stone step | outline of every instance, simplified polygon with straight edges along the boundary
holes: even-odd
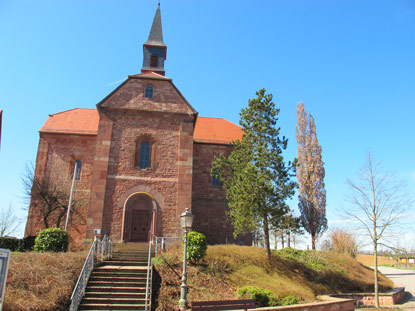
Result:
[[[144,271],[146,274],[147,270],[147,266],[143,266],[133,267],[129,266],[105,265],[107,266],[102,266],[94,268],[94,272],[99,272],[99,273],[103,272],[108,273],[136,273],[140,274]]]
[[[146,282],[146,276],[140,277],[127,277],[109,276],[91,276],[89,280],[91,282],[97,281],[104,282],[122,282],[126,283],[137,282]]]
[[[145,305],[143,304],[84,304],[82,303],[79,308],[78,310],[114,310],[125,311],[130,310],[141,311],[145,310]]]
[[[93,285],[86,287],[86,292],[102,292],[123,293],[145,293],[146,288],[145,284],[144,286],[91,286]]]
[[[112,282],[100,281],[89,281],[88,284],[88,286],[107,287],[122,287],[126,285],[126,283],[124,282],[116,282],[110,281]],[[144,280],[140,282],[128,282],[128,287],[145,287],[146,285],[146,280]]]
[[[105,265],[109,265],[126,266],[147,266],[147,261],[129,261],[124,260],[120,261],[116,260],[112,260],[108,261],[104,261],[103,264]]]
[[[110,298],[88,297],[84,297],[82,303],[87,304],[104,304],[111,305],[116,304],[114,305],[129,304],[136,304],[134,305],[140,304],[144,304],[145,302],[145,298],[134,299],[130,298]]]
[[[94,291],[86,292],[84,297],[93,298],[112,298],[110,299],[117,298],[126,298],[141,299],[145,299],[146,294],[145,292],[145,288],[141,290],[143,291],[141,292],[106,292]]]
[[[146,278],[147,274],[147,270],[138,271],[130,272],[121,272],[115,271],[110,272],[108,271],[104,271],[100,270],[102,271],[96,271],[92,272],[91,277],[106,277],[110,276],[121,277],[142,277]]]

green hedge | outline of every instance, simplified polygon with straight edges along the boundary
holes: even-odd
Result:
[[[207,250],[207,242],[206,237],[204,234],[194,231],[192,231],[188,233],[187,259],[191,261],[191,263],[196,264],[205,257]]]
[[[8,249],[15,252],[18,251],[18,252],[25,251],[33,251],[34,241],[36,237],[32,236],[28,236],[28,237],[22,239],[7,237],[0,237],[0,248],[7,249]]]

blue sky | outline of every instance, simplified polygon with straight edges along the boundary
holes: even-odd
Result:
[[[166,73],[201,116],[222,117],[238,124],[240,111],[261,87],[274,94],[275,105],[280,108],[279,124],[289,143],[285,158],[292,160],[296,155],[295,127],[297,102],[302,101],[315,118],[318,137],[322,146],[326,172],[327,210],[330,225],[337,226],[339,219],[336,208],[347,208],[346,197],[348,190],[345,179],[353,179],[364,162],[366,152],[370,149],[386,170],[394,171],[407,182],[411,193],[415,193],[415,148],[414,144],[415,82],[415,0],[381,1],[377,0],[289,1],[261,0],[257,1],[189,0],[163,0],[161,6],[164,40],[167,45]],[[147,39],[157,4],[157,0],[113,1],[92,0],[52,1],[23,1],[1,0],[0,5],[0,109],[4,109],[0,161],[0,208],[6,208],[11,203],[23,221],[19,235],[23,234],[26,212],[23,208],[21,178],[26,163],[35,162],[40,128],[50,114],[77,107],[92,108],[130,74],[139,73],[142,65],[142,45]]]

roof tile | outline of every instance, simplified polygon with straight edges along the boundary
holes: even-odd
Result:
[[[46,133],[58,133],[73,134],[96,135],[98,132],[99,116],[96,109],[75,108],[75,109],[70,110],[50,115],[49,117],[39,132]],[[242,128],[224,119],[220,118],[198,117],[196,123],[194,134],[194,141],[201,143],[214,143],[227,144],[234,140],[241,140],[243,132]]]

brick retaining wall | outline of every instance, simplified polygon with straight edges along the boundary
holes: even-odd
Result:
[[[285,310],[296,311],[354,311],[354,300],[327,296],[320,296],[319,298],[325,301],[313,303],[302,304],[286,306],[274,307],[258,308],[254,311],[281,311]]]
[[[379,293],[379,301],[380,305],[393,305],[399,303],[404,299],[405,293],[405,287],[400,287],[394,289],[391,291],[384,293]],[[374,293],[351,293],[349,294],[344,294],[332,295],[332,297],[342,298],[349,299],[353,299],[356,305],[375,305],[375,297]]]

